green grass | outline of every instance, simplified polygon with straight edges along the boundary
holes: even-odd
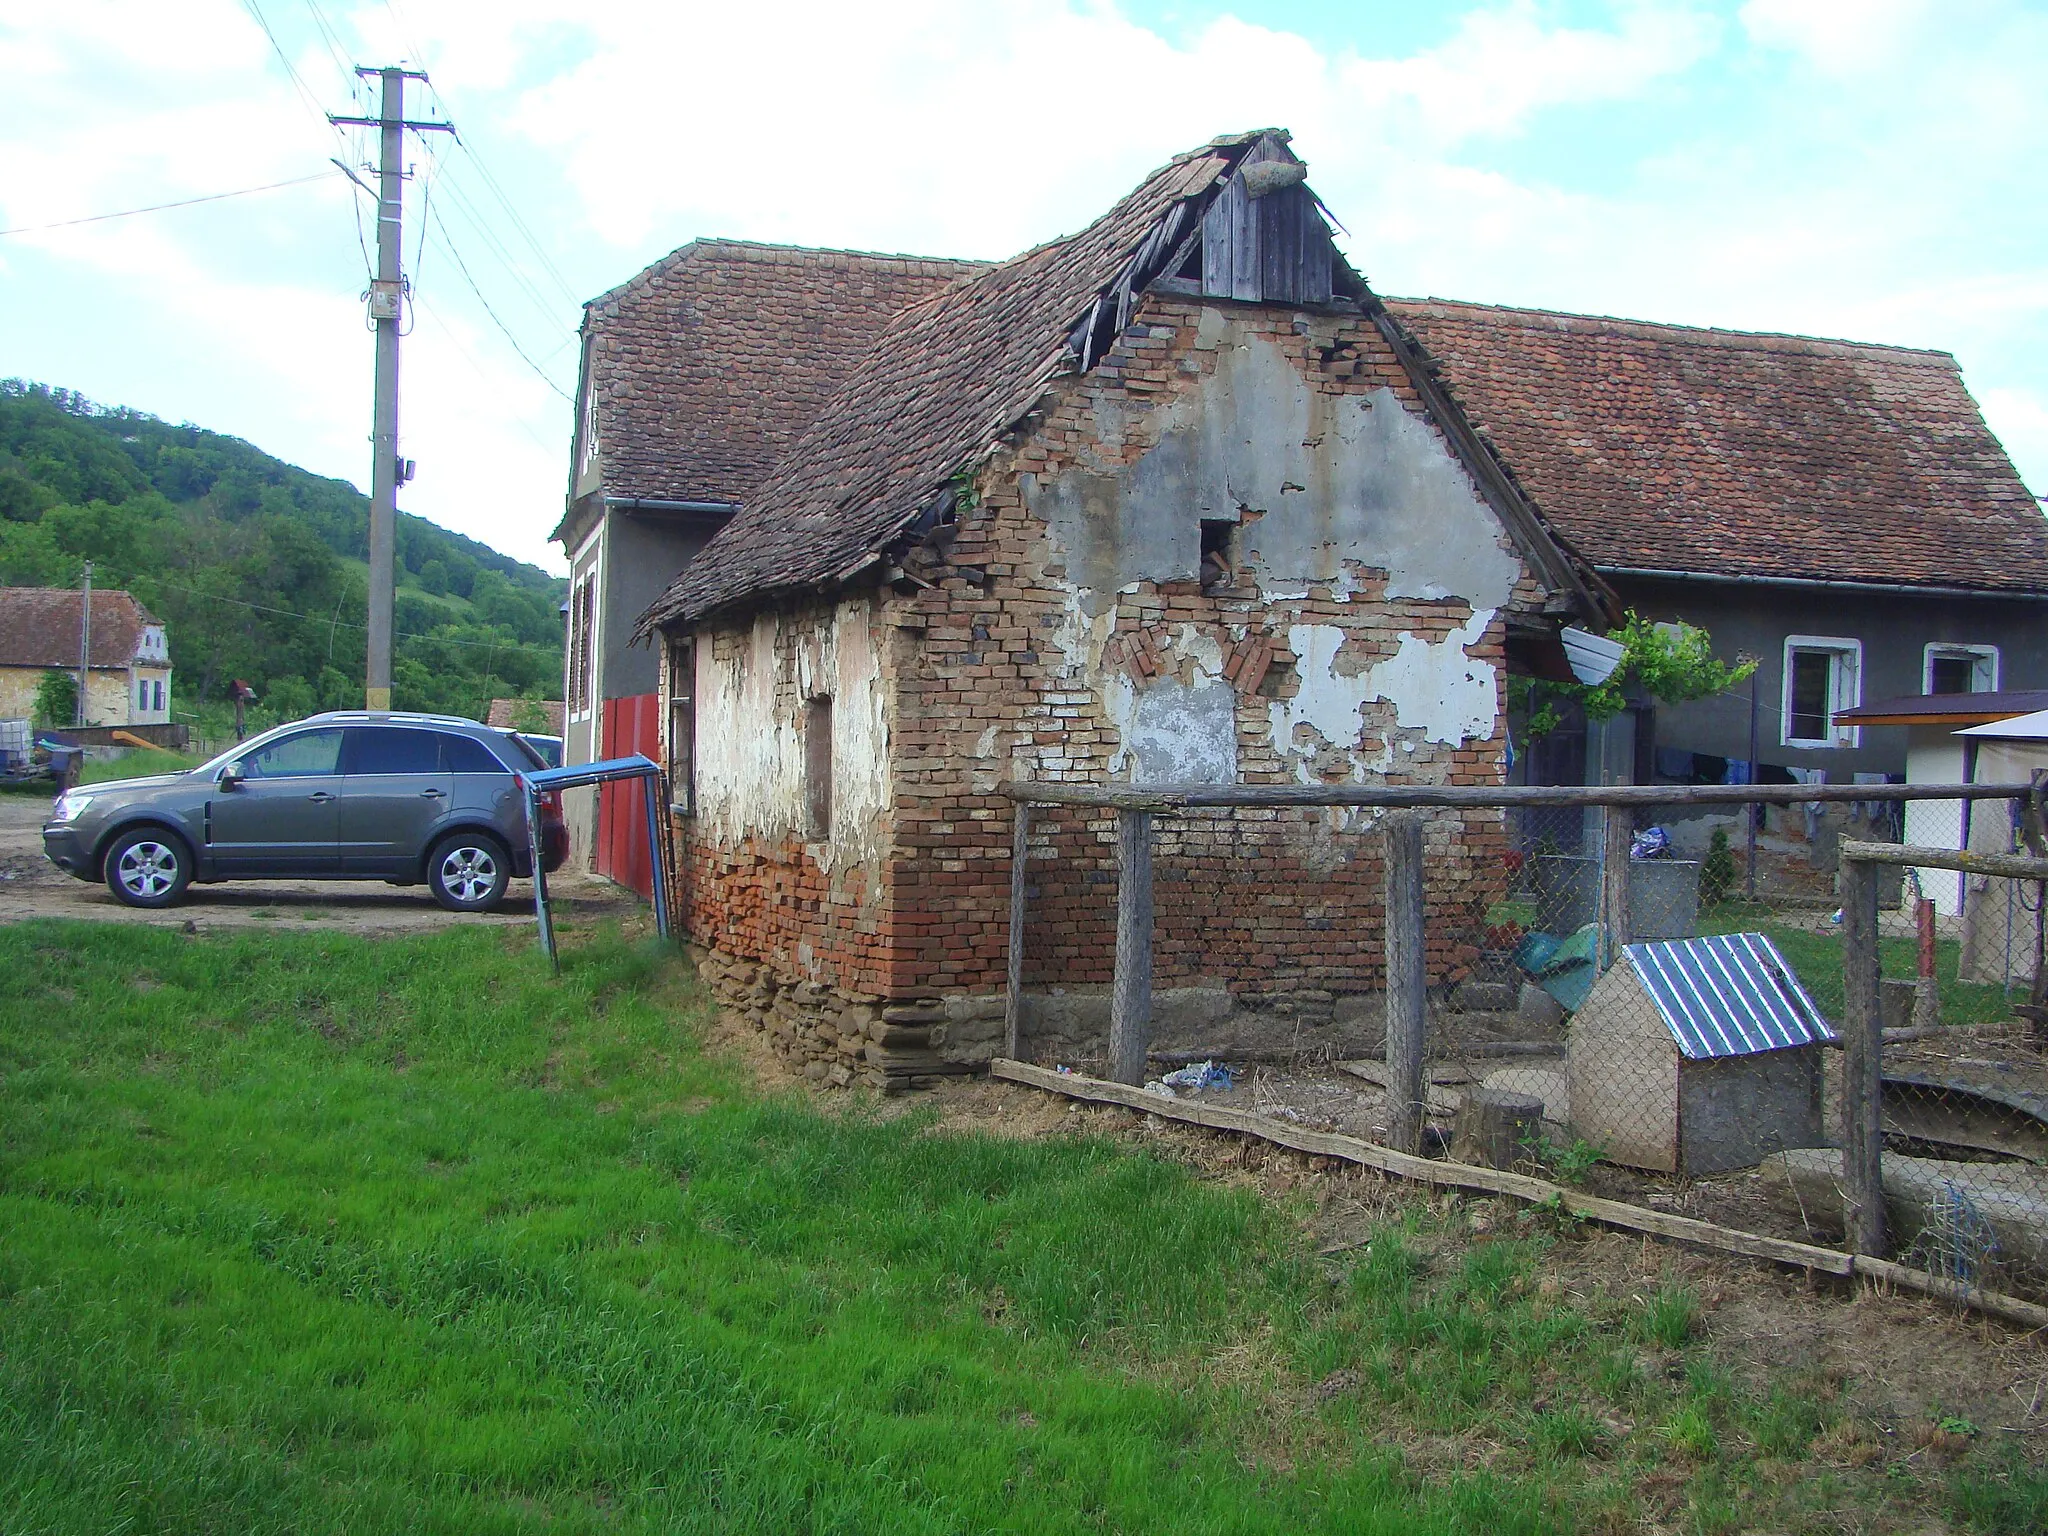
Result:
[[[199,765],[202,760],[199,756],[152,748],[130,750],[117,760],[101,761],[88,758],[81,770],[80,783],[91,784],[156,775],[183,772]]]
[[[1731,900],[1701,913],[1701,931],[1708,933],[1759,931],[1771,938],[1823,1014],[1840,1020],[1844,1004],[1842,940],[1838,929],[1824,934],[1777,921],[1770,906]],[[1944,1024],[1994,1023],[2011,1017],[2011,1004],[1999,986],[1959,981],[1960,942],[1952,939],[1939,939],[1936,945],[1936,981]],[[1894,979],[1917,976],[1917,941],[1905,936],[1880,938],[1880,974]]]
[[[855,1531],[1534,1532],[1632,1528],[1650,1496],[1675,1525],[1797,1527],[1804,1511],[1881,1523],[1941,1506],[1992,1531],[2048,1512],[2048,1493],[2023,1473],[1975,1471],[1952,1487],[1806,1466],[1807,1443],[1843,1410],[1823,1389],[1738,1390],[1712,1363],[1691,1292],[1578,1300],[1539,1283],[1554,1236],[1532,1211],[1505,1236],[1470,1239],[1456,1208],[1416,1207],[1338,1263],[1318,1260],[1301,1211],[1269,1204],[1117,1143],[1075,1135],[1019,1142],[939,1132],[927,1114],[889,1119],[764,1096],[693,1040],[703,1001],[678,959],[606,932],[576,937],[555,982],[525,936],[475,928],[395,941],[294,932],[206,936],[103,924],[0,928],[0,1531]]]

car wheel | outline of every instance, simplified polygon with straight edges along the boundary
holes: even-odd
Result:
[[[436,901],[449,911],[478,912],[493,910],[501,903],[511,877],[511,861],[507,849],[497,838],[481,832],[458,832],[437,844],[428,861],[429,884]]]
[[[164,908],[180,900],[190,882],[192,859],[183,841],[175,835],[154,827],[143,827],[120,835],[107,850],[104,866],[106,882],[113,895],[124,904],[139,908]]]

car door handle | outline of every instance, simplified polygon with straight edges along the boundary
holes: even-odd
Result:
[[[429,788],[422,791],[422,797],[433,799],[444,798],[445,792],[437,788]]]
[[[336,798],[332,793],[324,791],[317,791],[310,795],[309,799],[315,803],[325,803]]]

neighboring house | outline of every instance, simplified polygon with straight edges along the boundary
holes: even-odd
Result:
[[[971,263],[706,240],[687,244],[585,307],[579,409],[566,514],[552,534],[570,561],[571,591],[566,613],[564,749],[570,764],[658,748],[655,654],[631,643],[633,621],[750,494],[806,427],[885,323],[904,307],[976,267]],[[646,890],[645,836],[636,803],[619,837],[598,828],[600,798],[588,789],[565,796],[574,858]]]
[[[1711,700],[1635,713],[1637,740],[1612,744],[1604,772],[1567,733],[1533,753],[1539,778],[1739,782],[1753,757],[1765,779],[1904,774],[1908,730],[1856,716],[1865,699],[2048,687],[2048,519],[2018,477],[1946,352],[1670,326],[1433,300],[1389,300],[1387,305],[1437,364],[1439,378],[1556,533],[1591,562],[1624,604],[1655,620],[1682,620],[1709,630],[1719,657],[1760,661],[1752,681]]]
[[[942,1055],[987,1055],[1004,972],[1011,813],[1002,780],[1499,783],[1507,754],[1504,678],[1515,655],[1557,649],[1556,628],[1613,617],[1596,578],[1556,541],[1440,389],[1398,323],[1339,254],[1283,132],[1224,138],[1171,162],[1085,230],[964,278],[895,317],[744,504],[640,620],[639,634],[660,637],[686,921],[695,938],[731,959],[766,963],[775,1028],[820,1073],[846,1080],[873,1004],[945,996]],[[1378,845],[1368,819],[1317,812],[1176,821],[1163,840],[1157,975],[1165,1033],[1235,1003],[1299,1045],[1369,1036],[1380,965]],[[1091,813],[1045,818],[1034,876],[1031,985],[1072,989],[1108,981],[1114,823]],[[1477,811],[1433,853],[1431,971],[1449,971],[1498,888],[1506,837],[1498,811]],[[887,1043],[865,1052],[884,1078],[931,1070],[928,1057],[891,1058]],[[1032,1025],[1041,1049],[1069,1024],[1049,1008]]]
[[[538,700],[523,698],[496,698],[489,701],[486,723],[492,727],[560,737],[564,728],[565,706],[562,701]]]
[[[125,590],[111,589],[91,593],[88,678],[84,724],[121,727],[170,721],[172,671],[165,627]],[[0,718],[31,717],[44,673],[54,670],[77,676],[86,615],[83,592],[67,588],[0,587]]]

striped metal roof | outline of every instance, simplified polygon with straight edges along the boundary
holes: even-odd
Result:
[[[1769,939],[1756,932],[1624,945],[1625,955],[1685,1058],[1698,1060],[1739,1056],[1833,1040],[1836,1035]]]

